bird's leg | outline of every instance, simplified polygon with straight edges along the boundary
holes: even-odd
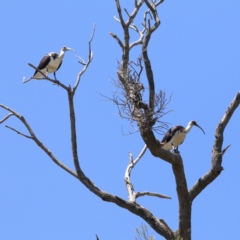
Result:
[[[59,87],[59,82],[56,78],[56,72],[54,72],[54,76],[55,80]],[[55,83],[54,84],[55,86]]]
[[[54,77],[57,82],[56,76],[56,72],[54,72]]]
[[[46,68],[46,74],[44,75],[48,76],[48,68]]]
[[[175,148],[173,144],[174,143],[171,143],[173,152],[175,153],[179,153],[177,154],[181,153],[178,151],[178,147]]]
[[[173,151],[175,153],[180,154],[180,153],[177,146]]]

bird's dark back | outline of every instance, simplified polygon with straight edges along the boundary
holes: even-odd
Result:
[[[173,136],[174,136],[176,132],[182,129],[184,129],[184,127],[179,125],[175,126],[169,129],[167,132],[164,136],[161,142],[169,142]]]

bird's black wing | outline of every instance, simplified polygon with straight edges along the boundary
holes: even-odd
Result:
[[[44,69],[49,63],[51,59],[51,56],[47,55],[45,55],[40,62],[37,68],[40,70]],[[34,74],[34,75],[39,71],[36,70]]]
[[[175,126],[171,128],[170,128],[164,136],[161,142],[163,143],[165,142],[169,142],[173,136],[174,136],[176,132],[183,128],[182,126],[178,125],[179,126]]]

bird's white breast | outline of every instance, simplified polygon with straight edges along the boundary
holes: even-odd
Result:
[[[180,145],[184,140],[186,136],[186,133],[183,133],[179,131],[177,132],[175,132],[177,133],[173,136],[172,141],[173,146],[176,147]]]
[[[182,131],[177,131],[171,139],[171,140],[164,145],[163,148],[167,150],[171,150],[174,147],[175,148],[179,146],[184,140],[186,136],[186,134],[181,132]]]
[[[59,57],[55,59],[54,60],[52,56],[51,59],[47,67],[48,69],[48,73],[50,73],[55,72],[62,60],[62,59],[63,58]]]

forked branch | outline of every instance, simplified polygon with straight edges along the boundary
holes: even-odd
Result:
[[[233,100],[228,107],[226,111],[221,120],[217,126],[215,132],[215,139],[214,144],[212,150],[212,163],[210,171],[200,178],[198,180],[189,191],[191,198],[192,202],[201,192],[205,188],[213,181],[218,177],[223,169],[222,164],[222,157],[226,151],[230,146],[231,145],[229,145],[223,149],[222,148],[224,136],[223,137],[224,131],[232,116],[239,105],[240,103],[240,93],[239,91]]]
[[[1,120],[0,119],[0,124],[7,120],[9,117],[14,116],[14,114],[13,113],[9,113],[6,117]]]
[[[8,128],[25,137],[34,141],[57,165],[69,173],[73,176],[77,178],[77,174],[66,166],[56,158],[53,154],[37,137],[33,131],[29,124],[25,119],[24,117],[19,114],[15,111],[4,105],[0,104],[0,107],[6,110],[19,119],[24,125],[27,129],[30,135],[31,136],[24,134],[17,130],[8,126],[5,126]]]
[[[31,136],[24,134],[21,132],[7,125],[5,127],[17,133],[18,134],[30,139],[33,139]]]
[[[129,157],[130,161],[125,172],[125,176],[124,179],[128,193],[128,197],[129,201],[134,202],[136,201],[136,192],[135,194],[134,189],[133,184],[132,184],[130,179],[131,173],[132,170],[137,163],[142,157],[146,151],[147,150],[147,146],[145,145],[137,158],[134,161],[133,158],[132,153],[129,152]]]
[[[91,43],[93,39],[95,31],[95,24],[94,22],[92,33],[92,35],[88,43],[89,51],[88,57],[88,61],[86,62],[78,56],[76,54],[75,56],[80,59],[79,63],[83,65],[84,65],[84,67],[79,73],[77,77],[77,80],[75,86],[73,88],[73,95],[74,95],[77,88],[80,82],[81,77],[87,69],[93,59],[93,53],[91,49]]]

